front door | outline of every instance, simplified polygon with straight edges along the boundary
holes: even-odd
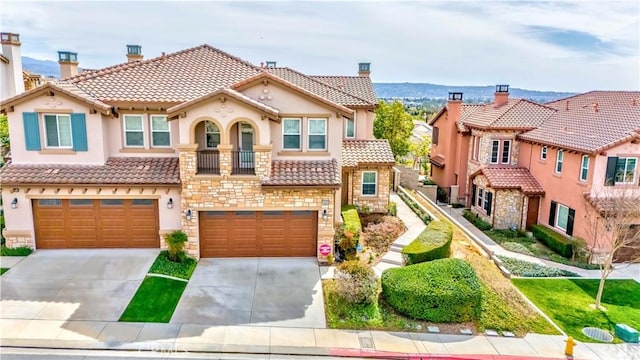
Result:
[[[536,224],[538,215],[539,203],[540,198],[536,196],[534,197],[529,197],[528,200],[528,205],[526,223],[526,228],[530,230],[531,226]]]

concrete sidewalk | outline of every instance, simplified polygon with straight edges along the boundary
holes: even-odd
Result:
[[[365,330],[361,331],[324,329],[247,326],[213,326],[186,324],[134,323],[11,319],[2,321],[0,344],[6,347],[33,347],[98,350],[110,349],[117,350],[231,353],[309,355],[364,357],[416,358],[427,355],[433,356],[464,355],[474,358],[495,359],[499,356],[516,356],[520,359],[553,358],[564,359],[564,337],[558,336],[529,334],[524,338],[514,338],[376,331]],[[640,346],[627,344],[597,344],[579,343],[575,349],[575,359],[620,360],[640,358]]]

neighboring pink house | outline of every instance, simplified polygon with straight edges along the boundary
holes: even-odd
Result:
[[[340,223],[340,204],[355,204],[379,212],[387,212],[391,166],[395,163],[387,141],[374,140],[372,132],[377,101],[369,75],[369,63],[359,64],[359,76],[308,76],[268,61],[267,66],[256,66],[208,45],[204,45],[143,61],[140,46],[127,45],[127,63],[78,73],[77,53],[59,52],[61,72],[69,78],[48,84],[0,102],[0,110],[9,116],[13,161],[0,170],[6,225],[4,235],[9,247],[55,248],[163,247],[163,235],[178,228],[188,233],[187,251],[195,257],[273,256],[317,256],[321,262],[327,258],[319,249],[333,249],[334,226]]]
[[[439,186],[451,189],[451,202],[465,204],[474,212],[497,228],[527,228],[534,224],[543,224],[564,235],[584,238],[595,252],[608,251],[599,247],[589,230],[590,222],[595,221],[587,218],[593,205],[599,211],[607,204],[606,197],[615,197],[622,189],[637,195],[640,191],[640,92],[610,91],[593,91],[541,105],[524,99],[510,99],[507,85],[497,85],[494,103],[477,105],[462,104],[462,93],[451,93],[448,104],[431,120],[434,136],[430,158],[432,166],[432,178]],[[640,224],[640,218],[628,225],[636,227]]]

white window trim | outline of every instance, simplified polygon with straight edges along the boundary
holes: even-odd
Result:
[[[42,118],[44,130],[44,135],[45,143],[44,141],[45,148],[54,149],[73,149],[73,131],[71,121],[71,114],[62,114],[46,113],[48,114],[43,114]],[[69,133],[71,141],[71,146],[52,146],[48,145],[47,130],[46,124],[46,120],[45,116],[56,116],[56,128],[58,139],[58,145],[60,142],[60,135],[59,116],[65,116],[69,117],[69,129],[70,133]]]
[[[151,147],[156,148],[170,148],[172,147],[171,124],[168,120],[167,116],[165,115],[158,115],[152,114],[149,116],[150,136],[151,134],[150,141]],[[169,135],[169,144],[167,145],[154,145],[153,134],[156,133],[168,133]],[[166,130],[154,130],[153,125],[153,118],[156,117],[164,117],[165,121],[167,121],[168,129]]]
[[[541,148],[540,159],[542,160],[546,160],[548,155],[548,150],[547,146],[542,146]]]
[[[123,132],[124,140],[123,138],[124,147],[129,148],[145,148],[144,133],[144,115],[140,114],[123,114],[122,120],[123,128]],[[126,120],[128,116],[136,117],[140,116],[142,129],[140,130],[134,130],[128,131],[126,127]],[[131,145],[127,144],[127,132],[138,132],[142,133],[143,144],[141,145]]]
[[[377,171],[363,171],[361,177],[361,196],[372,197],[374,197],[378,195],[378,175]],[[373,173],[375,178],[375,182],[374,183],[375,187],[375,191],[374,194],[364,194],[364,182],[365,174],[370,174],[368,173]]]
[[[475,206],[478,208],[483,209],[483,206],[482,206],[484,203],[484,189],[479,187],[477,196],[475,200]],[[478,205],[479,202],[482,205]]]
[[[590,161],[590,159],[588,155],[583,155],[581,159],[581,165],[580,169],[579,180],[582,182],[586,182],[588,178],[588,172]],[[583,174],[584,172],[586,176],[583,179]],[[586,167],[585,164],[585,158],[586,160]]]
[[[216,150],[218,146],[214,147],[209,147],[207,139],[207,134],[218,134],[220,138],[220,144],[222,139],[221,138],[221,132],[219,127],[216,123],[207,120],[203,123],[204,125],[204,139],[205,149],[210,150]],[[207,131],[207,122],[209,122],[216,126],[218,130],[217,132],[211,132]]]
[[[567,209],[567,223],[568,225],[569,207],[564,205],[557,203],[556,207],[555,222],[555,227],[561,230],[563,230],[566,234],[567,229],[563,228],[559,225],[560,209],[562,207]]]
[[[560,149],[557,152],[555,165],[554,170],[555,173],[557,174],[561,174],[562,172],[563,163],[564,157],[564,151]],[[558,167],[559,163],[561,168],[559,172],[558,170]]]
[[[489,191],[485,190],[484,195],[484,196],[482,207],[483,211],[484,209],[485,215],[487,212],[487,208],[490,203],[489,202]]]
[[[300,151],[302,148],[302,119],[300,118],[283,118],[282,121],[282,147],[283,151]],[[286,121],[297,121],[298,123],[298,132],[297,134],[286,134],[284,128],[284,122]],[[293,135],[297,135],[299,138],[299,146],[296,148],[285,148],[285,140],[284,140],[286,135],[293,136]]]
[[[511,140],[503,140],[501,144],[500,158],[500,162],[503,164],[510,164],[511,162],[511,157],[512,145],[513,145]],[[509,143],[509,145],[507,157],[507,162],[505,162],[503,161],[504,153],[504,147],[506,143]]]
[[[355,113],[353,119],[346,118],[345,116],[344,120],[345,119],[344,125],[345,123],[345,138],[348,139],[355,139],[356,137],[356,120]],[[348,127],[347,125],[349,121],[352,121],[353,123],[353,135],[351,136],[348,135]]]
[[[625,166],[623,174],[623,181],[615,181],[615,184],[628,184],[626,185],[632,184],[636,185],[636,174],[638,167],[638,158],[632,157],[619,157],[618,160],[623,159],[625,160]],[[634,168],[632,173],[633,177],[632,177],[631,181],[624,181],[626,178],[625,174],[626,175],[628,167],[628,162],[631,158],[635,160],[635,168]]]
[[[498,164],[500,161],[501,153],[500,148],[501,150],[501,141],[499,140],[492,140],[491,145],[489,157],[489,163],[492,164]],[[498,144],[496,152],[496,160],[494,161],[493,162],[494,145],[497,141]]]
[[[307,150],[310,151],[316,151],[323,152],[327,150],[328,144],[328,137],[327,135],[328,129],[327,130],[328,125],[328,119],[326,118],[308,118],[307,121]],[[324,148],[318,149],[313,149],[309,148],[310,142],[311,144],[310,137],[311,136],[318,136],[323,134],[324,138]],[[324,133],[322,134],[313,134],[311,133],[311,129],[310,122],[313,121],[317,121],[320,120],[324,121],[325,126],[324,127]]]

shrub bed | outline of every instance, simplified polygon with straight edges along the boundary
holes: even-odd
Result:
[[[403,267],[385,270],[382,275],[382,293],[387,302],[395,309],[401,313],[414,318],[428,321],[449,323],[470,321],[479,319],[481,311],[482,293],[481,284],[474,270],[465,260],[450,258]]]
[[[423,223],[428,225],[431,220],[431,217],[419,207],[417,203],[401,191],[400,190],[397,194],[412,210],[423,222]]]
[[[386,252],[391,245],[404,231],[405,227],[401,220],[395,217],[389,216],[384,216],[379,223],[372,223],[366,226],[362,234],[363,242],[369,247],[380,253]]]
[[[356,247],[359,242],[362,227],[357,210],[355,206],[344,206],[341,211],[344,224],[342,226],[336,233],[338,245],[344,252],[347,259],[354,257]]]
[[[440,221],[432,221],[427,227],[416,239],[402,249],[402,254],[405,264],[408,265],[445,258],[449,256],[451,251],[451,244],[453,236],[453,230],[450,224]]]
[[[504,248],[509,251],[515,252],[531,256],[535,256],[535,254],[531,251],[524,245],[520,243],[514,242],[505,242],[500,245]]]
[[[336,268],[335,279],[336,290],[343,299],[351,303],[358,304],[372,304],[377,300],[378,292],[378,281],[373,269],[356,260],[343,262]]]
[[[531,229],[534,236],[542,243],[552,250],[566,258],[571,258],[573,251],[573,247],[569,240],[552,230],[544,226],[540,225],[533,225]]]
[[[32,253],[32,249],[28,247],[21,247],[9,248],[5,246],[2,246],[0,250],[0,255],[3,256],[27,256]]]
[[[489,223],[483,220],[478,216],[472,212],[468,209],[464,209],[466,210],[463,210],[463,217],[473,224],[474,226],[483,231],[489,230],[492,229],[492,225]]]
[[[546,266],[503,256],[497,256],[502,262],[505,267],[515,276],[528,277],[561,277],[565,276],[570,277],[579,277],[580,275],[572,272],[556,268]]]

